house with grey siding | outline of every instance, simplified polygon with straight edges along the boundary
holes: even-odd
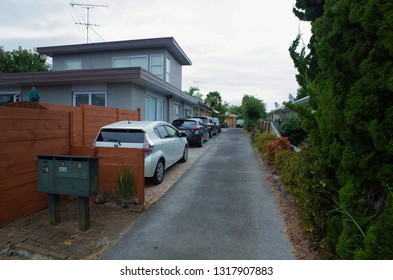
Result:
[[[33,86],[38,90],[40,97],[40,102],[77,106],[85,104],[134,110],[140,109],[142,120],[162,120],[170,122],[175,118],[209,114],[211,109],[182,91],[182,66],[191,66],[191,61],[172,36],[165,38],[158,38],[73,45],[52,46],[37,48],[37,52],[52,58],[53,70],[48,72],[16,73],[0,74],[0,103],[19,101],[28,101],[28,94]]]

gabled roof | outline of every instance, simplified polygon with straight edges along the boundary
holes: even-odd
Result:
[[[178,44],[173,37],[166,37],[162,38],[140,39],[136,40],[116,41],[96,43],[86,44],[66,45],[58,46],[40,47],[36,49],[38,53],[52,57],[56,55],[65,54],[76,54],[89,53],[126,50],[151,49],[158,48],[165,48],[183,65],[191,65],[192,63],[185,53]]]

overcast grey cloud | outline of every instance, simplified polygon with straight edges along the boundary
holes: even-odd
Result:
[[[86,28],[74,22],[86,22],[87,10],[77,5],[72,7],[69,3],[103,5],[109,7],[97,7],[90,9],[90,24],[99,24],[89,31],[90,42],[112,41],[162,37],[174,37],[192,62],[192,66],[183,66],[183,90],[187,90],[191,86],[198,86],[203,96],[212,91],[219,91],[224,101],[234,105],[239,105],[244,94],[253,95],[263,100],[269,110],[274,109],[274,102],[282,103],[288,99],[288,93],[295,94],[298,87],[295,78],[296,71],[289,56],[288,48],[299,31],[303,33],[305,42],[309,39],[309,29],[307,24],[302,23],[291,13],[296,0],[279,0],[275,1],[259,0],[81,0],[2,0],[0,4],[0,44],[6,51],[20,47],[28,49],[45,46],[86,43]]]

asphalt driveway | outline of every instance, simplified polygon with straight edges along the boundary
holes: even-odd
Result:
[[[150,208],[134,226],[115,244],[103,254],[102,259],[148,259],[152,260],[195,259],[207,260],[212,259],[234,259],[293,259],[291,246],[284,233],[283,222],[271,192],[267,184],[256,153],[242,129],[227,129],[213,141],[209,141],[207,149],[197,161],[154,206]]]

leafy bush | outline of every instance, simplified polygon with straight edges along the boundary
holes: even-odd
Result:
[[[306,131],[302,128],[301,123],[301,121],[297,115],[293,115],[284,119],[280,126],[279,130],[281,135],[288,138],[291,143],[295,146],[299,146],[304,140],[307,135]]]
[[[272,141],[268,142],[266,146],[266,150],[265,155],[269,164],[273,164],[274,162],[275,156],[278,151],[282,150],[286,150],[290,151],[291,149],[291,144],[287,138],[285,137],[279,137]]]
[[[270,133],[266,133],[256,133],[254,137],[254,145],[259,149],[262,154],[265,154],[266,150],[267,143],[274,140],[278,137],[275,135]]]
[[[298,156],[299,158],[299,153],[297,153],[287,150],[280,150],[275,154],[274,165],[275,169],[279,172],[281,181],[285,187],[292,187],[296,186],[296,172],[298,171],[298,167],[297,164],[299,161]]]
[[[297,153],[286,150],[279,150],[275,153],[274,166],[279,173],[282,182],[295,201],[301,217],[303,227],[313,241],[315,246],[320,249],[324,249],[328,245],[331,252],[335,251],[335,246],[337,238],[337,230],[341,227],[335,223],[328,223],[329,220],[333,221],[339,214],[336,210],[337,206],[334,200],[337,183],[321,163],[321,161],[313,150],[309,148],[302,148],[301,152]]]

